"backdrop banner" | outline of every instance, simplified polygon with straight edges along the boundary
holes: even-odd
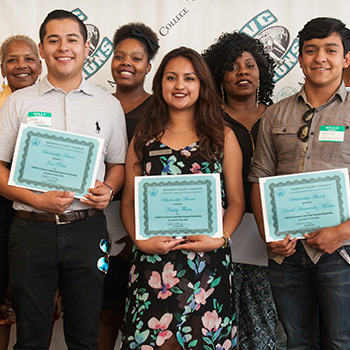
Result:
[[[331,1],[321,0],[263,0],[259,1],[253,0],[140,0],[34,0],[30,1],[18,0],[7,1],[2,0],[0,4],[0,22],[2,26],[0,34],[0,42],[13,34],[27,34],[39,43],[39,26],[50,11],[60,8],[72,11],[87,25],[90,51],[84,66],[84,77],[94,85],[98,85],[110,92],[114,92],[115,88],[110,69],[113,50],[112,40],[115,30],[122,25],[131,22],[143,22],[154,30],[159,35],[160,47],[159,51],[152,63],[152,69],[146,79],[146,90],[151,91],[152,78],[160,61],[165,54],[174,48],[181,46],[187,46],[201,52],[214,42],[224,32],[241,31],[262,41],[270,54],[277,62],[274,79],[276,83],[273,100],[277,101],[298,91],[303,82],[303,76],[298,63],[298,46],[297,33],[311,18],[323,16],[339,18],[346,24],[350,25],[350,6],[347,0],[335,0]],[[107,215],[109,230],[115,238],[125,235],[120,223],[115,214],[118,210],[118,203],[112,203],[107,210]],[[254,254],[248,249],[233,254],[239,261],[247,263],[266,264],[266,257]],[[46,68],[44,63],[42,76],[46,75]],[[114,246],[112,253],[116,254],[119,249]],[[258,236],[255,226],[253,235]]]

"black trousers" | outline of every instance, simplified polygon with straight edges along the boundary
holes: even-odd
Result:
[[[1,196],[0,197],[0,304],[2,302],[5,290],[8,284],[8,248],[9,232],[11,223],[13,216],[12,202]]]
[[[64,329],[66,343],[69,349],[82,349],[97,350],[97,337],[99,316],[102,304],[104,273],[97,269],[97,260],[104,255],[99,246],[100,239],[108,238],[105,216],[103,214],[93,217],[86,217],[85,220],[63,225],[59,225],[15,218],[10,232],[9,251],[10,281],[12,300],[17,322],[17,342],[13,349],[22,350],[26,349],[44,350],[48,349],[51,332],[54,296],[58,287],[62,293]]]

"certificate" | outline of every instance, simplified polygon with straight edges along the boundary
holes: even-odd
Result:
[[[214,237],[222,237],[222,214],[221,199],[220,174],[192,174],[190,175],[160,176],[147,176],[135,177],[135,217],[136,239],[141,240],[156,236],[164,236],[179,237],[198,234],[207,235]]]
[[[348,169],[337,169],[331,170],[313,172],[262,178],[259,179],[265,232],[267,242],[282,240],[289,234],[294,238],[304,238],[304,233],[310,233],[320,228],[334,226],[346,221],[349,217],[349,178]]]
[[[71,191],[75,192],[75,198],[82,198],[87,192],[88,188],[94,187],[97,173],[98,165],[100,161],[104,140],[99,138],[88,137],[77,134],[60,131],[43,127],[37,127],[26,124],[21,124],[15,148],[9,180],[8,184],[10,185],[44,192],[52,190]]]

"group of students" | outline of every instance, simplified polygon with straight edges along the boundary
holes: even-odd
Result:
[[[14,349],[48,349],[51,337],[55,296],[58,289],[62,294],[65,340],[69,349],[113,349],[119,329],[123,332],[121,349],[159,349],[276,349],[276,327],[279,316],[287,334],[287,349],[350,349],[348,306],[349,265],[336,249],[344,246],[345,253],[349,253],[348,221],[334,227],[321,229],[307,235],[302,242],[286,237],[283,241],[268,243],[269,267],[233,263],[230,246],[232,235],[241,234],[254,247],[264,234],[258,180],[262,177],[350,166],[348,156],[348,111],[350,103],[342,78],[343,69],[349,65],[350,32],[341,21],[331,18],[317,18],[309,21],[299,33],[300,50],[299,61],[306,81],[300,92],[272,106],[274,63],[258,40],[237,32],[222,34],[202,55],[190,48],[178,47],[164,56],[154,76],[151,95],[144,90],[144,81],[159,47],[157,35],[143,23],[131,23],[118,28],[113,39],[114,51],[111,68],[117,91],[112,96],[82,79],[83,64],[89,49],[85,25],[73,14],[63,9],[50,12],[41,25],[39,51],[47,66],[47,76],[35,85],[42,68],[36,46],[24,36],[16,36],[4,42],[0,49],[2,73],[9,81],[0,98],[7,99],[0,111],[0,194],[15,202],[8,246],[10,291],[17,324],[17,341]],[[104,138],[105,142],[95,186],[79,201],[70,191],[52,191],[41,193],[7,185],[9,168],[20,123],[31,123],[32,111],[47,113],[47,127]],[[134,181],[135,176],[194,174],[219,173],[221,180],[223,209],[223,237],[217,238],[201,235],[178,238],[159,236],[144,240],[135,240]],[[117,257],[108,256],[110,243],[103,210],[123,187],[120,206],[122,222],[129,236],[119,241],[127,244]],[[344,125],[344,142],[319,142],[320,125]],[[97,262],[104,255],[111,268],[106,275],[98,269]],[[249,231],[238,228],[243,217],[248,223]],[[1,235],[7,240],[8,230]]]

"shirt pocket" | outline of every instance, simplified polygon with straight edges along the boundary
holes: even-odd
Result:
[[[349,127],[346,127],[344,137],[344,142],[318,142],[321,144],[319,157],[324,161],[338,167],[350,167],[350,131]]]
[[[284,161],[283,162],[291,160],[296,159],[298,155],[298,148],[299,142],[303,142],[298,139],[297,134],[301,126],[293,124],[284,124],[280,125],[274,125],[272,131],[273,139],[277,155],[278,162]]]

